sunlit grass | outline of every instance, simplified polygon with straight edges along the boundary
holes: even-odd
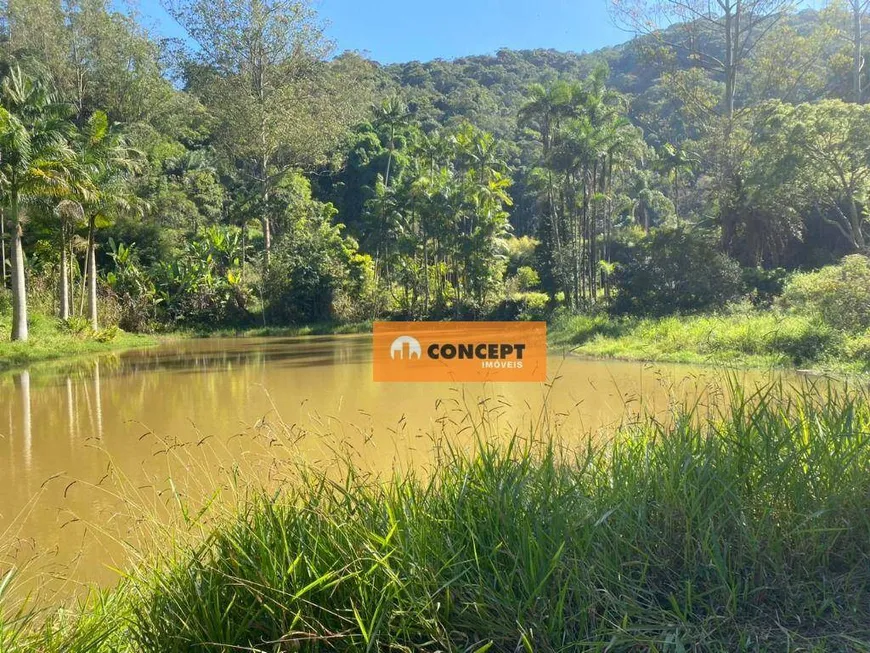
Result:
[[[158,339],[151,336],[131,334],[119,331],[109,339],[102,341],[86,333],[78,333],[64,328],[58,319],[39,313],[31,313],[29,321],[29,339],[25,342],[14,342],[10,341],[11,327],[11,314],[7,312],[0,312],[0,371],[42,361],[50,361],[109,351],[149,346],[158,343]]]
[[[856,372],[865,371],[868,361],[862,342],[844,335],[817,320],[775,311],[747,311],[713,315],[617,320],[603,316],[593,317],[579,316],[554,322],[552,342],[582,355],[600,358],[706,364],[725,364],[747,367],[802,367]]]
[[[723,408],[683,406],[663,422],[650,418],[624,426],[605,441],[593,439],[569,448],[546,426],[523,433],[494,433],[489,420],[472,418],[476,445],[469,452],[440,439],[437,465],[428,473],[397,471],[389,479],[362,475],[348,461],[328,469],[286,461],[291,478],[277,489],[234,469],[237,502],[198,537],[165,541],[161,560],[139,566],[120,588],[69,612],[4,614],[0,634],[3,650],[88,651],[292,650],[521,651],[619,650],[862,650],[870,638],[870,401],[863,393],[810,383],[793,391],[776,384],[748,394],[734,386]],[[184,509],[187,524],[201,519]]]

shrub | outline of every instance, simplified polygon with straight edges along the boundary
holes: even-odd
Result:
[[[539,241],[527,236],[523,236],[516,238],[508,238],[503,241],[505,252],[507,259],[507,270],[508,274],[513,274],[523,267],[534,267],[536,260],[536,250],[540,244]]]
[[[81,316],[72,316],[64,320],[60,320],[61,329],[69,333],[81,336],[88,335],[90,334],[92,330],[90,321],[87,317]]]
[[[844,344],[844,352],[847,359],[858,363],[861,367],[866,368],[870,367],[870,330],[855,336],[846,338]]]
[[[358,254],[356,241],[342,236],[342,226],[332,224],[327,216],[299,221],[276,245],[269,271],[264,281],[264,293],[267,298],[267,318],[290,324],[330,321],[342,317],[371,317],[363,304],[361,315],[350,315],[349,303],[366,299],[372,311],[379,300],[374,288],[371,257]]]
[[[135,242],[128,245],[121,243],[117,244],[110,239],[110,256],[116,268],[107,274],[106,279],[109,288],[114,295],[119,308],[119,324],[121,328],[133,332],[141,332],[150,331],[152,323],[156,320],[158,306],[161,300],[153,279],[140,264]]]
[[[518,288],[521,292],[526,292],[537,288],[540,284],[540,277],[536,270],[531,267],[523,266],[517,269],[515,277]]]
[[[710,237],[702,232],[677,227],[658,229],[642,239],[627,252],[627,258],[618,265],[613,277],[618,293],[613,309],[616,313],[640,315],[662,315],[696,312],[724,306],[738,295],[740,290],[740,269],[738,263],[720,252]]]
[[[119,331],[118,326],[113,325],[98,331],[94,334],[94,340],[101,343],[106,343],[114,341],[118,335]]]
[[[782,299],[783,304],[802,314],[822,319],[835,328],[847,331],[860,332],[870,328],[870,259],[861,255],[851,255],[844,258],[838,265],[825,267],[818,271],[794,275],[785,286]]]
[[[213,226],[206,229],[194,240],[186,243],[180,255],[171,263],[163,263],[156,271],[159,300],[171,320],[180,323],[207,325],[245,321],[248,316],[249,287],[242,281],[242,263],[246,248],[239,228]],[[148,290],[139,296],[149,303]]]
[[[524,321],[543,320],[547,318],[549,297],[544,293],[532,292],[525,292],[515,294],[499,303],[490,314],[490,319],[508,321],[517,320]]]
[[[355,253],[348,260],[349,264],[347,281],[338,290],[333,301],[333,318],[341,322],[355,322],[367,320],[383,313],[388,302],[388,293],[386,289],[378,287],[375,278],[373,260],[370,255]]]
[[[774,334],[772,344],[770,348],[774,353],[781,353],[789,357],[794,364],[800,364],[817,360],[837,339],[837,334],[827,325],[814,320],[783,320]]]
[[[743,294],[747,296],[754,306],[763,307],[771,306],[776,299],[781,295],[788,276],[787,270],[780,268],[770,270],[756,267],[742,269],[742,276]]]
[[[540,289],[541,279],[537,271],[533,267],[523,266],[518,269],[515,274],[506,278],[504,283],[503,292],[503,296],[509,299],[515,295],[520,293],[524,293]]]

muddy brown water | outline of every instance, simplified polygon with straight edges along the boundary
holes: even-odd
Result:
[[[372,382],[371,335],[293,338],[184,340],[150,349],[84,360],[68,366],[39,366],[0,377],[0,573],[16,565],[25,577],[47,579],[52,592],[69,593],[88,583],[112,584],[129,561],[131,546],[140,546],[142,533],[131,527],[143,505],[163,511],[183,510],[186,485],[204,490],[222,473],[224,477],[255,448],[261,462],[278,443],[283,453],[315,465],[328,465],[339,455],[348,456],[361,471],[381,472],[396,466],[432,465],[437,434],[446,433],[470,443],[483,413],[496,430],[525,432],[543,422],[558,423],[563,437],[571,438],[611,428],[640,410],[665,413],[674,400],[712,400],[728,371],[698,367],[588,360],[577,357],[550,356],[547,384],[380,384]],[[771,372],[736,372],[739,381],[749,384],[769,380]]]

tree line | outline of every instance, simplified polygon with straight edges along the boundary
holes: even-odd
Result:
[[[870,187],[870,121],[864,53],[868,2],[845,0],[812,12],[789,0],[612,0],[613,18],[638,34],[624,46],[586,55],[501,51],[494,56],[383,67],[351,52],[336,55],[310,5],[305,0],[166,0],[163,5],[187,32],[186,42],[161,41],[105,0],[8,0],[0,17],[0,203],[0,272],[10,295],[13,339],[27,339],[27,298],[67,322],[85,321],[93,332],[113,321],[132,331],[177,326],[353,320],[382,316],[538,318],[553,310],[655,312],[705,309],[744,294],[757,296],[787,268],[813,268],[867,249],[867,204]],[[674,287],[693,300],[665,306],[660,298]],[[661,259],[666,251],[694,258],[675,268]]]

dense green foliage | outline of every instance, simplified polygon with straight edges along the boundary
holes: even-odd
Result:
[[[140,25],[104,0],[12,0],[3,9],[0,48],[3,119],[0,123],[2,284],[11,288],[14,337],[26,337],[27,286],[57,286],[57,302],[47,310],[65,321],[87,316],[94,330],[102,328],[101,312],[126,330],[268,326],[394,318],[544,319],[562,307],[570,313],[660,316],[722,310],[740,298],[821,321],[851,284],[811,283],[801,273],[867,253],[870,141],[865,69],[851,66],[856,24],[848,3],[832,2],[820,11],[784,0],[723,2],[720,17],[699,13],[689,20],[676,1],[613,0],[614,16],[639,34],[623,45],[588,54],[500,50],[496,55],[382,66],[350,53],[335,56],[306,0],[168,0],[163,4],[199,47],[155,41]],[[854,340],[866,329],[845,313],[830,328]]]
[[[858,332],[870,329],[870,259],[862,256],[850,256],[843,259],[842,265],[826,267],[816,272],[796,275],[790,279],[783,293],[783,302],[799,311],[807,313],[837,328]]]
[[[629,250],[625,261],[617,269],[615,281],[618,292],[613,307],[617,313],[639,315],[669,314],[675,312],[690,312],[723,306],[739,295],[741,278],[739,266],[734,260],[721,253],[705,234],[679,227],[674,229],[663,228],[644,238]]]
[[[555,341],[574,348],[576,352],[588,356],[650,361],[664,361],[710,365],[734,365],[764,367],[799,367],[856,373],[869,371],[870,361],[866,352],[855,355],[862,337],[838,332],[822,322],[802,316],[770,311],[762,313],[734,309],[718,314],[653,319],[593,320],[582,316],[554,321]]]
[[[300,481],[278,494],[258,493],[203,540],[173,554],[162,568],[137,572],[123,587],[80,610],[49,617],[41,628],[30,624],[27,613],[0,616],[0,641],[6,651],[186,651],[222,648],[252,650],[578,651],[609,648],[655,650],[847,650],[870,637],[868,607],[870,407],[865,396],[808,384],[794,394],[777,385],[744,394],[734,386],[720,413],[678,408],[666,425],[651,417],[623,427],[607,445],[595,439],[571,451],[552,433],[533,433],[531,439],[492,432],[482,420],[474,453],[445,447],[431,477],[401,472],[385,483],[348,470],[334,477],[318,469],[302,468]]]
[[[742,279],[752,301],[730,304],[722,310],[691,315],[698,307],[687,307],[681,316],[637,318],[637,314],[651,314],[639,302],[653,292],[663,292],[672,286],[660,287],[659,278],[629,277],[629,281],[641,283],[638,289],[628,285],[620,294],[620,302],[636,296],[633,313],[619,317],[573,315],[562,312],[552,317],[552,343],[558,347],[572,349],[587,356],[694,363],[789,367],[793,366],[850,373],[870,372],[870,322],[868,316],[868,289],[870,285],[870,264],[867,257],[851,254],[838,264],[812,272],[794,274],[783,283],[780,272],[753,271]],[[678,283],[704,286],[705,280],[688,279],[671,271]],[[666,269],[661,278],[663,284],[670,277]],[[729,283],[733,289],[736,279],[730,278]],[[680,301],[675,295],[668,301]]]
[[[589,54],[501,50],[494,55],[383,66],[350,52],[335,57],[308,0],[163,0],[192,41],[160,42],[109,0],[7,0],[0,7],[0,327],[17,342],[0,342],[0,366],[142,342],[116,330],[287,328],[310,323],[356,325],[378,318],[552,320],[554,342],[593,356],[870,370],[870,110],[863,54],[868,3],[831,1],[820,12],[788,0],[722,0],[711,15],[706,0],[612,0],[613,13],[638,35],[624,45]],[[664,424],[651,418],[623,428],[611,441],[568,453],[551,432],[502,444],[480,424],[478,449],[472,457],[448,448],[432,476],[401,475],[382,485],[348,470],[339,484],[315,469],[278,495],[261,493],[199,544],[78,610],[44,615],[0,610],[0,650],[90,651],[226,649],[459,651],[845,649],[869,639],[868,399],[807,389],[796,399],[775,387],[746,398],[734,387],[731,409],[714,416],[683,409]]]

